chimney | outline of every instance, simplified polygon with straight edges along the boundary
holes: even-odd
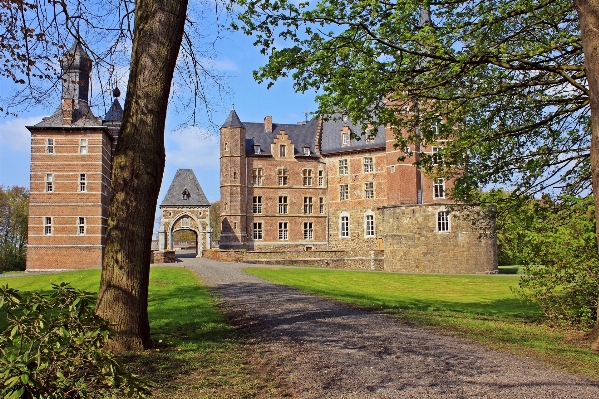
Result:
[[[264,122],[265,132],[271,132],[273,131],[272,124],[272,116],[267,116],[264,118]]]
[[[63,123],[61,123],[65,126],[69,126],[72,125],[73,119],[73,114],[75,106],[75,102],[74,99],[64,98],[62,103],[63,119]]]

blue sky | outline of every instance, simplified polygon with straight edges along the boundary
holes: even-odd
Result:
[[[291,79],[278,80],[271,89],[267,91],[266,84],[259,85],[253,80],[252,71],[265,63],[266,59],[252,43],[252,39],[239,32],[231,32],[215,46],[219,54],[215,59],[214,69],[229,76],[225,80],[231,91],[217,101],[222,104],[213,115],[214,122],[220,126],[225,120],[233,105],[241,120],[251,122],[261,122],[267,114],[272,116],[275,123],[294,123],[305,119],[304,113],[315,111],[314,93],[299,94],[294,92]],[[178,128],[183,117],[174,112],[174,107],[169,106],[165,135],[166,157],[166,164],[161,191],[158,202],[162,201],[178,168],[189,168],[193,169],[210,202],[218,200],[220,196],[219,179],[218,128]],[[18,118],[0,117],[0,185],[9,186],[17,185],[29,187],[30,150],[30,133],[24,126],[36,124],[41,121],[42,117],[50,115],[58,105],[58,103],[49,108],[40,107],[20,113]],[[209,93],[209,98],[219,99],[218,93]],[[0,80],[5,89],[9,82]]]

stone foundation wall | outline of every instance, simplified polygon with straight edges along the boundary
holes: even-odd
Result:
[[[203,250],[203,257],[211,259],[220,261],[233,262],[243,262],[244,258],[245,250],[221,250],[214,248],[216,249]]]
[[[151,264],[176,263],[175,252],[176,251],[172,251],[168,250],[166,251],[152,251],[151,258]]]

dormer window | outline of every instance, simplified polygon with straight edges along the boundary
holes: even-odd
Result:
[[[342,145],[344,146],[348,146],[350,143],[350,136],[348,132],[344,132],[343,134],[342,132]]]
[[[260,154],[261,150],[261,148],[259,144],[256,144],[253,146],[254,150],[254,154]]]
[[[310,147],[304,147],[303,150],[303,155],[306,156],[310,156]]]
[[[348,120],[348,115],[344,113],[342,116],[342,120],[345,122],[349,121]]]
[[[188,200],[190,198],[190,194],[188,190],[185,188],[182,193],[182,199],[184,200]]]

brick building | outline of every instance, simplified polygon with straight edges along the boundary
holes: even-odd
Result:
[[[376,137],[363,136],[360,128],[341,114],[330,120],[317,119],[297,124],[276,124],[267,116],[262,123],[242,122],[233,110],[220,129],[222,226],[220,250],[240,250],[246,260],[267,263],[318,263],[333,266],[428,272],[489,272],[497,269],[496,241],[491,237],[484,237],[466,221],[458,219],[456,212],[449,213],[450,200],[444,195],[451,186],[451,181],[429,178],[413,165],[419,153],[435,154],[443,145],[420,148],[410,147],[411,157],[398,161],[403,152],[394,147],[396,140],[391,129],[379,127]]]
[[[52,116],[45,118],[38,124],[27,127],[31,133],[30,199],[28,228],[27,271],[101,267],[107,222],[112,161],[123,111],[118,99],[118,88],[113,92],[115,99],[105,118],[99,118],[94,115],[88,104],[90,76],[92,61],[78,42],[64,56],[60,62],[63,73],[62,96],[61,104]]]

